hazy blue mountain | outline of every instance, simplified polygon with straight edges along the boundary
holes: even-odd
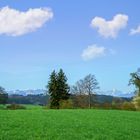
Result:
[[[28,90],[14,90],[8,91],[6,92],[10,95],[14,94],[26,96],[27,95],[32,95],[45,94],[46,91],[43,89],[38,89],[32,90],[34,89],[30,89]]]
[[[98,93],[96,94],[103,95],[107,95],[117,97],[123,97],[130,98],[134,96],[134,92],[130,92],[126,93],[128,92],[124,92],[114,89],[113,90],[103,91],[96,92]],[[26,96],[27,95],[33,95],[44,94],[46,91],[43,89],[38,89],[32,90],[34,89],[30,89],[28,90],[15,90],[7,91],[9,95],[15,94],[20,95]]]
[[[114,89],[113,90],[105,91],[101,91],[97,93],[100,95],[108,95],[116,97],[123,97],[130,98],[134,96],[135,95],[134,92],[124,92]]]

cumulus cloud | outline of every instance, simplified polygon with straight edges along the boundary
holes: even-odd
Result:
[[[7,6],[0,9],[0,34],[3,34],[11,36],[16,36],[23,35],[27,33],[32,32],[40,28],[49,20],[53,18],[53,12],[48,8],[40,8],[30,9],[26,11],[25,12],[10,8]]]
[[[139,34],[140,32],[140,25],[135,29],[131,29],[130,31],[130,35]]]
[[[113,19],[108,21],[105,19],[101,17],[96,17],[92,19],[91,23],[91,27],[95,28],[96,29],[97,29],[99,34],[106,38],[113,38],[117,37],[119,31],[127,26],[128,18],[128,16],[123,14],[117,14],[117,15],[113,17]]]
[[[87,61],[88,60],[94,59],[100,57],[105,56],[106,52],[106,51],[105,47],[98,46],[95,44],[90,46],[89,46],[85,49],[83,51],[81,57],[82,55],[83,60]]]

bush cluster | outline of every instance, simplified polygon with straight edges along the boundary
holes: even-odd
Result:
[[[136,111],[136,109],[135,105],[131,102],[123,102],[125,103],[117,104],[113,104],[115,103],[111,104],[107,103],[101,104],[100,105],[98,104],[94,105],[93,108],[100,109],[108,109],[121,110],[135,111]]]
[[[74,107],[73,108],[73,104],[72,100],[68,99],[70,100],[61,100],[60,103],[60,109],[73,109]]]
[[[140,110],[140,97],[138,96],[137,98],[137,96],[133,98],[133,104],[134,104],[136,109],[139,110]]]
[[[6,108],[11,110],[22,109],[26,109],[26,107],[22,105],[16,104],[9,104],[11,105],[7,105]]]
[[[124,102],[121,107],[122,110],[127,110],[136,111],[135,105],[131,102]]]
[[[122,110],[135,111],[138,109],[136,108],[134,103],[132,102],[123,102],[121,103],[111,103],[113,104],[109,103],[97,104],[92,105],[92,108],[95,109],[105,109],[109,110],[107,109],[114,110]],[[78,106],[75,105],[75,101],[74,101],[70,99],[68,100],[62,100],[59,102],[60,106],[60,109],[75,109],[79,108],[80,109],[87,109],[90,108],[86,105],[88,104],[83,104],[82,107],[80,103],[80,105],[78,104],[77,104]],[[46,108],[49,109],[49,107]]]

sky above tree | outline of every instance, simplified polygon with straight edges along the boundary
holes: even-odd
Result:
[[[44,88],[48,80],[49,75],[54,69],[58,71],[61,67],[68,77],[68,81],[71,85],[88,74],[95,74],[96,78],[100,84],[101,89],[104,90],[116,89],[126,91],[132,90],[128,86],[128,82],[130,78],[130,73],[136,71],[139,66],[140,52],[140,22],[139,9],[140,1],[123,1],[105,0],[107,1],[99,0],[89,0],[85,1],[77,0],[34,0],[5,0],[0,2],[0,85],[9,90],[16,89],[29,89]]]

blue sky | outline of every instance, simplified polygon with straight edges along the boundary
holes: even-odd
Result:
[[[125,91],[129,91],[128,82],[130,78],[130,73],[136,71],[139,66],[140,42],[140,22],[139,9],[140,1],[123,1],[105,0],[107,1],[99,0],[90,0],[86,1],[76,0],[41,0],[37,1],[33,0],[10,0],[6,0],[0,2],[0,81],[0,85],[4,87],[8,90],[19,89],[31,89],[44,88],[47,83],[49,76],[53,69],[58,70],[62,68],[65,72],[68,78],[68,83],[73,84],[78,80],[90,73],[95,75],[100,84],[101,90],[105,90],[116,89]]]

